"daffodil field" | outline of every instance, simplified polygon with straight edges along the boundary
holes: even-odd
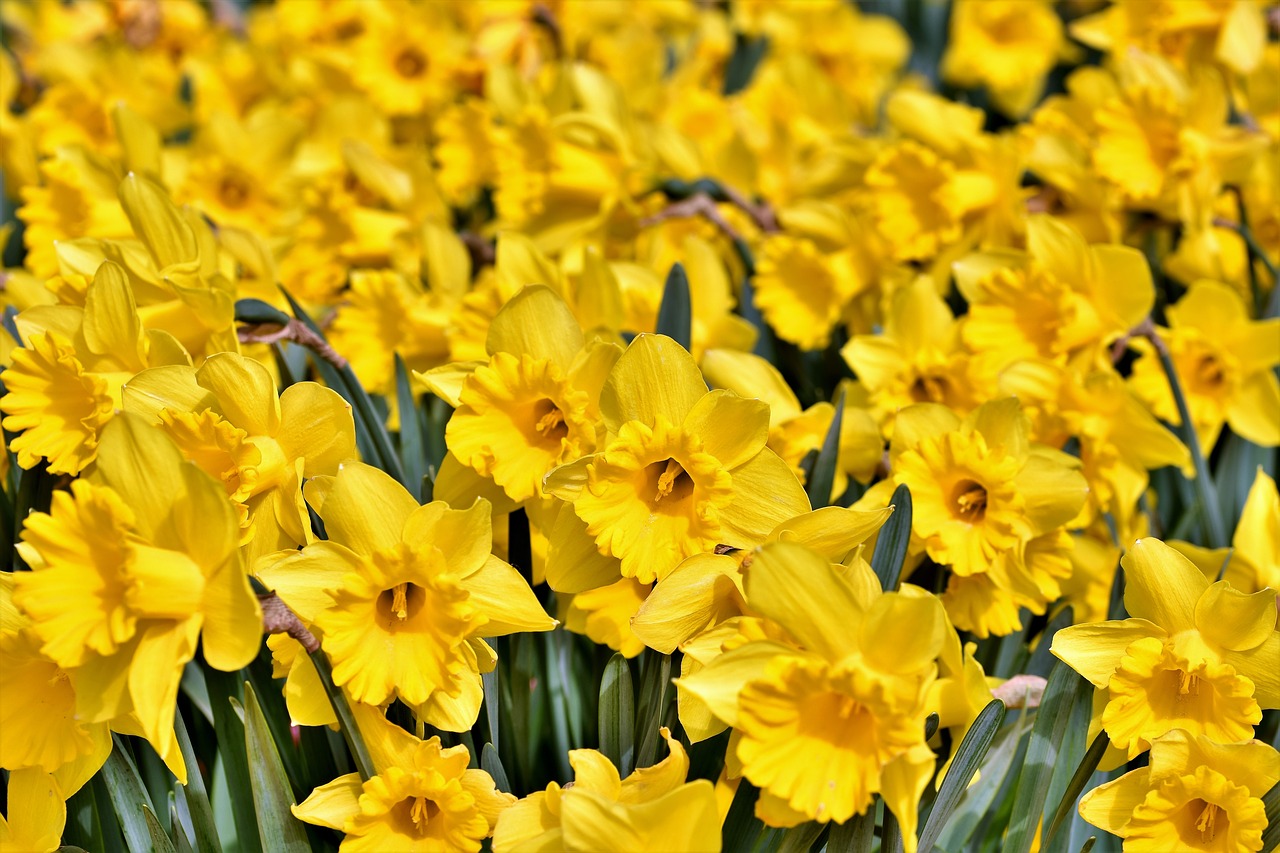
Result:
[[[238,851],[744,853],[1255,853],[1280,847],[1280,494],[1280,3],[1245,0],[4,0],[0,5],[0,555],[0,853]]]

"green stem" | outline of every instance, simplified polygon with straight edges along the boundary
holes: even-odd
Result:
[[[362,780],[367,780],[378,774],[376,768],[360,731],[345,693],[333,681],[332,669],[326,654],[320,648],[309,654],[316,668],[340,723],[344,736]]]
[[[1156,351],[1166,376],[1179,413],[1182,436],[1190,451],[1195,471],[1195,481],[1207,527],[1210,547],[1215,548],[1225,547],[1229,542],[1220,508],[1217,494],[1206,459],[1202,451],[1182,386],[1166,344],[1159,336],[1148,317],[1138,331],[1150,340]]]
[[[1255,304],[1261,318],[1280,315],[1280,270],[1257,241],[1248,223],[1242,198],[1239,205],[1241,223],[1235,223],[1220,217],[1215,219],[1215,224],[1232,230],[1240,236],[1246,245],[1251,288],[1254,294]],[[1255,261],[1260,261],[1267,270],[1272,280],[1272,289],[1266,309],[1262,310],[1260,289],[1256,280]]]

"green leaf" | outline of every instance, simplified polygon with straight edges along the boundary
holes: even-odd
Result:
[[[218,850],[222,847],[218,835],[212,807],[196,753],[193,747],[180,708],[175,717],[175,730],[180,750],[188,772],[188,782],[183,791],[191,816],[196,845],[202,850]]]
[[[981,776],[977,782],[962,788],[958,805],[954,808],[951,818],[942,824],[938,846],[945,850],[958,850],[965,845],[983,820],[993,813],[995,800],[1004,787],[1011,768],[1017,765],[1024,752],[1025,738],[1033,718],[1023,709],[1016,720],[999,731],[980,768]],[[933,809],[939,808],[940,793]]]
[[[722,827],[722,851],[744,851],[753,849],[757,840],[765,829],[764,825],[754,814],[755,804],[759,797],[759,789],[745,778],[741,778]]]
[[[656,323],[655,332],[670,337],[687,350],[691,350],[692,326],[692,312],[690,290],[687,275],[681,263],[676,263],[672,267],[667,277]]]
[[[1085,842],[1080,849],[1080,853],[1089,853],[1092,849],[1097,841],[1097,836],[1090,836]],[[1264,846],[1263,853],[1269,853],[1269,849]]]
[[[642,670],[640,699],[637,711],[638,726],[636,733],[638,737],[635,768],[649,767],[657,763],[658,746],[661,739],[659,731],[665,718],[667,705],[675,698],[671,683],[672,656],[647,650],[645,654],[645,664]]]
[[[246,298],[235,301],[235,320],[242,323],[255,324],[276,324],[284,327],[289,323],[291,318],[286,314],[263,300],[252,298]]]
[[[778,849],[779,853],[808,853],[809,849],[822,833],[826,825],[814,821],[810,821],[785,831],[780,845]]]
[[[816,509],[830,505],[839,459],[839,447],[844,405],[844,391],[841,390],[835,402],[835,413],[806,483],[806,488],[812,507]]]
[[[234,745],[230,748],[219,750],[220,763],[225,777],[229,802],[234,820],[236,833],[242,850],[252,851],[261,848],[249,775],[247,755],[237,746],[245,741],[244,724],[232,706],[241,694],[241,674],[222,672],[202,663],[218,743]],[[227,841],[224,833],[219,833],[223,841]]]
[[[1058,660],[1051,653],[1052,642],[1058,630],[1074,624],[1073,608],[1069,606],[1062,609],[1049,623],[1036,642],[1035,647],[1023,671],[1027,674],[1047,677]],[[1030,643],[1022,642],[1019,647],[1024,648]]]
[[[128,754],[126,746],[119,735],[113,734],[113,748],[101,771],[128,848],[133,851],[146,851],[152,848],[151,831],[142,808],[151,809],[154,820],[154,807],[133,761]]]
[[[178,808],[171,795],[170,812],[170,822],[174,829],[173,835],[174,839],[175,853],[194,853],[194,849],[185,828],[180,820]],[[216,847],[201,847],[200,850],[217,850],[222,848]]]
[[[878,533],[876,546],[871,561],[871,565],[886,592],[896,590],[899,586],[910,540],[912,524],[912,501],[909,488],[904,483],[896,488],[890,500],[890,505],[894,506],[894,512]]]
[[[482,749],[480,763],[481,768],[491,776],[494,780],[497,790],[504,792],[511,792],[511,785],[497,751],[492,743],[485,743]]]
[[[337,716],[339,723],[357,769],[362,779],[366,781],[377,774],[376,768],[357,724],[346,696],[342,689],[334,684],[331,665],[323,649],[317,649],[310,656]]]
[[[264,849],[270,851],[309,853],[310,847],[303,824],[292,815],[293,794],[275,743],[252,686],[245,682],[245,746],[249,762],[249,776],[256,807],[257,824]]]
[[[91,850],[103,850],[105,846],[93,784],[85,784],[66,801],[67,818],[63,836],[63,841]]]
[[[176,853],[172,840],[166,834],[162,826],[149,805],[142,804],[141,809],[150,840],[150,848],[156,853]]]
[[[950,767],[943,781],[928,817],[921,831],[919,847],[920,851],[931,851],[976,772],[983,769],[982,764],[1005,718],[1006,710],[1001,700],[993,700],[987,704],[975,719],[956,751]]]
[[[738,32],[735,36],[735,48],[726,65],[722,93],[726,97],[734,95],[748,87],[754,76],[769,47],[769,39],[764,36],[753,38]]]
[[[401,459],[410,492],[421,500],[421,494],[414,492],[413,484],[421,485],[427,474],[427,463],[425,443],[420,417],[408,372],[400,355],[395,353],[395,368],[400,428],[399,432]]]
[[[1089,683],[1060,661],[1052,669],[1032,729],[1025,760],[1015,791],[1008,834],[1003,849],[1005,853],[1028,853],[1042,818],[1046,798],[1065,733],[1076,701],[1088,701],[1092,690]]]
[[[1270,853],[1280,847],[1280,782],[1271,788],[1262,798],[1267,819],[1267,825],[1263,834],[1262,853]]]
[[[599,702],[599,728],[600,750],[618,769],[621,776],[627,777],[634,769],[635,719],[635,703],[631,673],[627,660],[620,654],[614,654],[605,669],[601,682]]]
[[[500,709],[501,697],[499,685],[499,670],[495,667],[492,671],[482,674],[483,702],[489,731],[488,736],[490,744],[497,750],[500,743]]]
[[[876,820],[876,811],[874,801],[864,813],[855,815],[844,823],[831,828],[827,844],[827,853],[868,853],[872,850]]]
[[[1044,836],[1044,846],[1046,850],[1064,823],[1075,810],[1077,801],[1106,751],[1110,743],[1108,735],[1102,730],[1095,738],[1074,772],[1061,798],[1057,809]]]

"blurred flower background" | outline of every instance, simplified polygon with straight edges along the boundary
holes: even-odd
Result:
[[[1266,851],[1280,846],[1280,494],[1280,5],[1258,0],[9,0],[0,5],[0,424],[0,851],[470,851]]]

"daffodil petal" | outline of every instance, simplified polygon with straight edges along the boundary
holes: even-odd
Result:
[[[489,619],[478,632],[486,638],[519,632],[552,630],[557,623],[545,613],[528,584],[515,568],[496,557],[489,555],[480,569],[463,579],[463,585],[470,591],[470,599]]]
[[[237,561],[230,563],[206,582],[202,606],[204,620],[202,633],[203,655],[210,666],[222,671],[230,672],[243,668],[255,659],[261,646],[262,616],[260,605]]]
[[[359,812],[359,799],[362,792],[362,782],[359,773],[351,773],[340,777],[313,790],[303,803],[291,807],[292,814],[301,821],[339,831],[343,831],[347,821]]]
[[[1209,582],[1191,561],[1158,539],[1148,537],[1137,540],[1121,559],[1126,581],[1124,599],[1126,607],[1131,616],[1149,620],[1171,634],[1195,628],[1195,608],[1200,597],[1209,586]]]
[[[196,372],[197,382],[216,396],[220,403],[224,418],[252,435],[275,436],[279,428],[280,418],[280,407],[274,382],[269,372],[258,361],[228,352],[210,356]]]
[[[738,548],[748,548],[762,543],[771,531],[785,521],[810,510],[808,497],[792,469],[774,452],[766,448],[746,463],[732,470],[733,500],[720,513],[721,537],[723,543]]]
[[[275,436],[287,459],[302,457],[305,461],[303,476],[309,478],[322,474],[333,474],[340,464],[356,457],[354,425],[351,406],[332,390],[312,382],[301,382],[288,387],[280,396],[280,426]]]
[[[692,694],[704,702],[716,717],[732,726],[736,724],[738,712],[738,696],[744,684],[763,677],[768,666],[779,657],[808,657],[805,653],[784,645],[769,641],[749,643],[718,656],[703,669],[675,681],[678,690]]]
[[[840,661],[848,652],[848,635],[861,624],[863,613],[851,588],[834,572],[826,559],[806,548],[792,543],[776,542],[767,544],[758,551],[747,575],[747,599],[754,611],[781,624],[805,649],[818,653],[831,662]]]
[[[663,335],[643,334],[636,337],[614,366],[601,391],[600,406],[605,423],[610,433],[616,434],[627,421],[636,420],[651,428],[661,417],[671,424],[681,424],[707,389],[700,372],[691,355],[672,339]]]
[[[702,441],[704,451],[712,455],[726,468],[734,468],[745,463],[764,448],[768,438],[769,424],[769,405],[759,400],[742,398],[730,391],[718,390],[704,395],[694,406],[684,421],[683,428],[685,432],[697,435]]]
[[[1130,618],[1125,620],[1076,625],[1061,629],[1054,635],[1051,652],[1098,688],[1106,687],[1130,644],[1145,637],[1163,637],[1167,634],[1161,627],[1145,619]]]
[[[320,477],[308,483],[303,491],[323,521],[330,540],[340,543],[363,555],[368,555],[380,549],[390,549],[399,542],[406,522],[419,505],[399,483],[377,468],[358,462],[342,464],[337,475],[327,485],[328,491],[318,507],[311,499],[312,490],[319,488]]]
[[[435,546],[450,557],[449,570],[465,579],[482,567],[492,548],[492,527],[491,508],[487,501],[479,499],[467,509],[451,509],[444,502],[436,501],[413,510],[405,523],[402,536],[405,542],[416,547]]]
[[[491,323],[486,341],[486,348],[489,353],[506,352],[518,356],[527,354],[536,359],[548,359],[563,372],[567,372],[576,354],[583,347],[583,335],[578,322],[561,296],[544,285],[533,284],[520,291],[500,310]]]
[[[1088,792],[1080,802],[1079,811],[1082,818],[1091,824],[1114,834],[1120,833],[1132,818],[1133,811],[1141,804],[1150,790],[1148,780],[1151,769],[1144,767],[1126,774],[1120,778],[1103,784]]]

